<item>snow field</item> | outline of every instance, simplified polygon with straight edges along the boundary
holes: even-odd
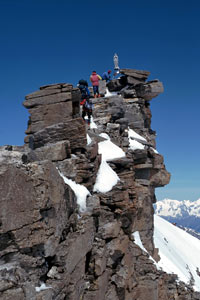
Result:
[[[154,241],[155,247],[159,249],[160,261],[157,263],[150,257],[154,262],[158,269],[161,269],[167,273],[172,274],[176,274],[179,280],[184,282],[189,285],[193,281],[193,289],[200,292],[200,277],[197,273],[197,269],[200,270],[200,240],[197,239],[181,229],[175,226],[158,216],[154,215]],[[134,241],[143,251],[147,252],[142,243],[140,237],[139,232],[133,233],[135,241]]]
[[[184,283],[189,283],[193,276],[194,282],[194,289],[200,292],[200,277],[197,273],[197,267],[200,271],[200,240],[192,236],[186,232],[163,219],[155,215],[154,216],[154,226],[155,224],[154,239],[155,247],[159,248],[159,254],[161,258],[160,262],[158,264],[163,270],[169,273],[173,273],[177,274],[180,280],[186,282]]]

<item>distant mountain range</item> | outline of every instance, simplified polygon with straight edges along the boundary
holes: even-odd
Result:
[[[190,228],[184,227],[180,225],[181,226],[177,225],[175,226],[177,226],[181,229],[185,231],[191,235],[195,237],[200,240],[200,232],[198,232]]]
[[[172,223],[176,223],[178,226],[182,226],[193,230],[200,233],[200,199],[193,201],[186,200],[182,201],[167,199],[163,199],[165,200],[159,201],[154,205],[155,214],[163,218]]]

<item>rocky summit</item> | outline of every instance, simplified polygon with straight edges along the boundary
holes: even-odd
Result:
[[[121,69],[121,78],[113,80],[106,85],[110,92],[105,95],[105,83],[101,98],[94,99],[93,123],[88,127],[80,115],[80,91],[70,84],[62,83],[44,86],[34,93],[27,95],[23,104],[28,110],[30,115],[24,146],[1,146],[0,151],[0,194],[0,299],[7,300],[120,300],[185,300],[200,299],[200,295],[189,286],[177,281],[177,276],[158,270],[150,256],[159,261],[159,255],[153,244],[153,205],[156,201],[155,188],[168,184],[170,175],[165,168],[162,156],[156,151],[155,132],[151,128],[151,119],[150,100],[163,92],[163,84],[158,80],[148,81],[149,72],[129,69]],[[124,152],[124,156],[107,159],[106,163],[116,175],[118,179],[111,189],[105,192],[94,188],[104,156],[98,151],[103,141],[109,141]],[[141,241],[147,252],[143,251],[134,241],[133,233],[137,231],[140,235]],[[86,204],[79,201],[85,194]],[[78,196],[73,184],[81,190]]]

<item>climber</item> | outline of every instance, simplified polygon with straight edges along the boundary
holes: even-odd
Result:
[[[102,77],[95,72],[97,71],[93,71],[91,77],[90,75],[90,80],[92,84],[94,93],[94,96],[95,98],[100,97],[99,90],[99,80],[103,79],[101,78]]]
[[[85,119],[86,114],[88,118],[88,125],[90,125],[92,113],[93,105],[90,99],[90,92],[88,88],[88,84],[86,80],[80,79],[78,85],[77,85],[80,90],[81,94],[81,100],[80,104],[82,108],[82,117],[85,121]]]
[[[82,101],[83,103],[84,99],[91,97],[90,96],[90,92],[88,88],[88,84],[86,80],[82,79],[80,80],[79,81],[79,82],[77,86],[80,90],[81,94],[81,98],[82,102],[81,100],[80,105],[83,105]]]
[[[111,75],[111,70],[107,70],[109,71],[103,73],[102,76],[102,80],[106,80],[104,81],[109,82],[111,79],[111,77],[110,73]]]
[[[93,106],[92,99],[87,98],[84,103],[83,105],[82,112],[82,117],[85,121],[85,117],[87,114],[87,122],[89,126],[91,122],[91,121]]]

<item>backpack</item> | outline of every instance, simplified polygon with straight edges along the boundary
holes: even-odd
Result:
[[[84,102],[84,107],[88,110],[92,110],[93,108],[93,104],[91,99],[86,99],[85,104]]]
[[[79,87],[81,94],[81,98],[84,99],[88,97],[88,95],[87,90],[85,85],[79,85]]]
[[[79,81],[79,85],[82,85],[88,87],[88,82],[86,80],[82,79],[80,80]]]

